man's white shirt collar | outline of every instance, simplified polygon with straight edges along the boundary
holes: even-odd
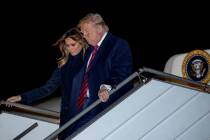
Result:
[[[108,32],[105,32],[101,39],[97,44],[99,47],[101,45],[106,36]]]

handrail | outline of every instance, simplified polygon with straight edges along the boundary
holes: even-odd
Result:
[[[160,76],[167,78],[171,78],[185,82],[196,85],[197,87],[201,87],[199,89],[197,88],[195,89],[210,93],[210,85],[209,85],[202,83],[191,80],[181,77],[167,73],[152,69],[150,68],[144,67],[139,69],[139,74],[141,74],[145,72],[146,72]]]
[[[25,130],[15,137],[13,140],[19,140],[23,137],[28,133],[34,129],[34,128],[38,126],[38,123],[37,122],[33,124]]]
[[[1,100],[0,103],[0,105],[4,105],[14,107],[28,111],[35,113],[37,113],[41,115],[45,115],[54,117],[59,118],[60,113],[58,112],[48,110],[37,108],[32,107],[27,105],[22,105],[24,104],[10,102]]]
[[[91,110],[95,107],[101,103],[102,102],[98,99],[84,110],[75,116],[75,117],[71,119],[66,123],[58,129],[56,130],[43,140],[52,140],[60,133],[75,122]],[[138,72],[135,72],[126,79],[117,85],[116,88],[112,89],[109,94],[110,94],[110,96],[126,84],[139,75]]]

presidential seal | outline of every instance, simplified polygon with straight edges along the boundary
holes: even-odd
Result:
[[[182,64],[182,74],[184,78],[190,79],[194,81],[196,81],[207,84],[209,82],[210,78],[210,56],[206,51],[200,50],[194,50],[190,52],[185,56],[185,57]]]

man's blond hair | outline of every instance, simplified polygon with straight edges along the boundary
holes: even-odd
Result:
[[[88,23],[92,23],[96,25],[101,25],[106,32],[110,29],[109,28],[105,22],[100,14],[96,13],[90,13],[88,14],[79,21],[78,26],[79,27],[83,24]]]

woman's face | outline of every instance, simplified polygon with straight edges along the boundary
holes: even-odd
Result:
[[[78,42],[74,40],[73,39],[68,37],[68,38],[65,39],[65,43],[68,50],[72,56],[74,56],[78,54],[79,54],[79,53],[82,49],[82,45]]]

